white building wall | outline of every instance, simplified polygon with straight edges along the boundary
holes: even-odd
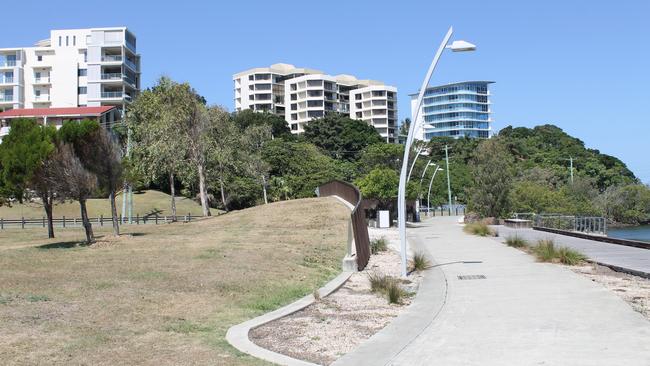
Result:
[[[124,27],[109,28],[56,30],[51,31],[49,40],[39,42],[37,46],[20,49],[24,56],[20,67],[16,67],[15,75],[20,76],[22,83],[18,86],[21,102],[11,106],[15,108],[70,107],[85,106],[116,105],[122,107],[140,92],[140,56],[133,51],[128,51],[128,57],[135,65],[135,70],[131,71],[134,86],[122,80],[113,80],[108,83],[102,80],[102,53],[104,47],[119,48],[124,56],[126,47],[130,49],[136,47],[125,40],[133,35]],[[110,83],[112,90],[120,90],[123,96],[127,94],[132,98],[120,97],[107,99],[102,97],[102,86]],[[113,69],[124,75],[126,55],[122,61],[112,63]],[[80,87],[87,89],[87,94],[79,94]],[[80,74],[80,70],[85,70],[88,76]],[[0,49],[0,55],[7,50]],[[0,102],[0,109],[5,106]],[[36,79],[40,72],[40,80]],[[131,43],[135,43],[134,36]]]

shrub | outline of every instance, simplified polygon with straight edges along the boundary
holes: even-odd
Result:
[[[384,238],[386,237],[382,237],[378,239],[373,239],[370,243],[371,254],[376,254],[380,252],[386,251],[388,246],[387,239]]]
[[[371,292],[375,293],[378,292],[382,293],[386,291],[390,284],[397,281],[393,277],[382,274],[372,272],[368,274],[371,287]]]
[[[426,258],[425,254],[421,252],[420,252],[413,254],[412,265],[412,270],[415,271],[419,272],[428,269],[431,265],[430,261]]]
[[[586,256],[581,253],[580,252],[567,247],[562,247],[557,250],[557,255],[561,263],[568,265],[575,265],[579,264],[586,259]]]
[[[473,222],[475,223],[466,224],[463,230],[467,233],[471,234],[485,237],[486,236],[494,236],[494,231],[488,227],[485,223],[477,222]]]
[[[557,257],[557,251],[555,247],[554,241],[550,239],[544,240],[539,240],[537,244],[533,249],[534,253],[539,261],[545,262],[549,262],[553,260],[553,259]]]
[[[508,246],[518,248],[526,247],[528,246],[528,242],[524,239],[516,235],[515,236],[511,236],[507,237],[505,242]]]
[[[402,289],[397,281],[391,281],[387,289],[387,294],[389,303],[393,304],[397,304],[401,303],[402,298],[406,295],[405,291]]]

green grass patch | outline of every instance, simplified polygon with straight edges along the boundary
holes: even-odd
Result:
[[[528,241],[516,235],[514,236],[508,236],[505,241],[506,244],[511,247],[520,248],[528,247],[529,245]]]
[[[485,237],[486,236],[495,236],[496,234],[489,226],[483,223],[479,222],[471,223],[465,225],[463,231],[469,234]]]
[[[132,274],[131,276],[133,279],[140,280],[155,280],[164,279],[168,278],[168,274],[164,272],[156,271],[145,271],[141,272],[137,272]]]
[[[585,255],[578,251],[567,247],[562,247],[557,250],[557,255],[560,262],[567,265],[577,265],[581,263],[588,258]]]
[[[421,252],[416,252],[413,256],[411,264],[412,266],[412,271],[420,272],[425,270],[431,267],[431,263],[427,258],[425,254]]]
[[[386,275],[375,272],[372,272],[367,275],[371,286],[371,292],[380,294],[387,297],[389,303],[393,303],[398,304],[402,302],[403,297],[407,296],[409,294],[401,287],[399,279]]]
[[[557,257],[557,252],[554,241],[551,239],[544,239],[538,241],[537,245],[533,248],[533,252],[539,261],[546,262],[550,262]]]
[[[377,253],[386,251],[388,247],[388,243],[386,238],[384,237],[380,237],[382,238],[374,239],[370,242],[370,246],[371,254],[377,254]]]
[[[403,298],[407,295],[405,289],[404,291],[400,285],[399,285],[398,281],[392,281],[386,290],[389,303],[394,304],[399,304],[401,303]]]
[[[250,309],[266,312],[277,309],[278,308],[289,303],[294,300],[304,296],[312,291],[312,287],[301,284],[297,284],[284,287],[279,287],[269,288],[258,297],[247,304]]]
[[[30,294],[24,297],[29,302],[33,302],[31,303],[38,302],[44,302],[52,300],[47,296],[46,295],[34,294]]]
[[[164,331],[177,333],[184,334],[196,333],[203,332],[207,332],[212,330],[212,328],[207,326],[200,325],[192,322],[185,319],[179,319],[169,324],[164,327]]]
[[[196,259],[212,259],[220,257],[222,257],[221,251],[219,249],[215,248],[209,248],[202,253],[197,256],[196,255]]]

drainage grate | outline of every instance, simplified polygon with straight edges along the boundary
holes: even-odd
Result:
[[[459,280],[471,280],[482,279],[486,279],[486,276],[484,275],[459,275],[457,276]]]

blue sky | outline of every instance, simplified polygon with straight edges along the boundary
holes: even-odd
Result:
[[[47,37],[49,29],[58,29],[126,25],[136,34],[142,59],[143,86],[148,87],[163,73],[181,81],[188,81],[212,103],[233,109],[232,74],[245,69],[281,62],[319,69],[331,74],[346,73],[362,78],[377,79],[398,87],[400,120],[410,115],[408,94],[417,90],[438,44],[449,26],[454,25],[456,39],[465,39],[478,45],[478,52],[461,54],[445,53],[434,75],[432,84],[471,79],[493,80],[493,129],[497,130],[508,125],[523,126],[552,123],[584,141],[587,146],[621,158],[644,182],[650,183],[650,118],[644,107],[650,104],[650,2],[646,0],[592,1],[567,0],[525,1],[354,1],[190,1],[180,2],[51,0],[47,2],[23,1],[12,4],[11,15],[5,14],[0,47],[25,46]]]

